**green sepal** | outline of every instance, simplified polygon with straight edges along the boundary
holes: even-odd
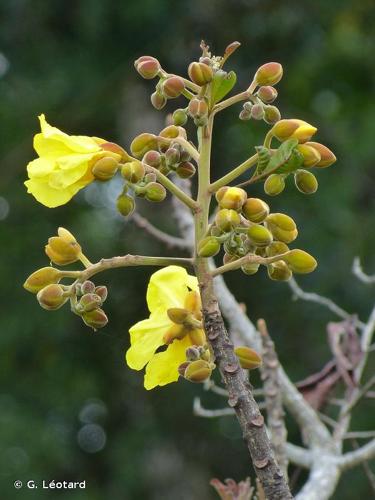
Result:
[[[258,161],[256,169],[256,174],[258,175],[263,173],[267,167],[270,161],[271,157],[271,154],[270,149],[264,146],[256,146],[255,149],[258,155]]]
[[[266,167],[262,173],[266,174],[271,172],[284,173],[285,171],[281,170],[291,157],[293,152],[298,144],[298,139],[288,139],[280,145],[280,146],[273,155],[270,160]],[[297,166],[290,170],[293,171],[299,167]]]
[[[294,172],[302,166],[304,161],[304,158],[301,152],[296,149],[295,148],[292,152],[290,157],[285,164],[278,168],[276,172],[279,173],[288,174]]]
[[[213,80],[211,86],[211,103],[212,105],[222,100],[232,89],[236,83],[237,77],[234,71],[227,72],[223,70],[218,70],[214,75]]]

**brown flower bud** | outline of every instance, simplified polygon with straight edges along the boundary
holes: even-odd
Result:
[[[215,196],[220,208],[232,209],[237,211],[241,209],[247,199],[247,195],[246,191],[240,188],[224,186],[217,191]]]
[[[215,219],[216,226],[223,232],[229,232],[235,227],[239,225],[241,221],[240,216],[235,210],[231,209],[222,209],[217,212]]]
[[[92,281],[88,280],[87,280],[83,282],[80,289],[80,292],[83,296],[83,294],[87,294],[94,293],[95,291],[95,285]]]
[[[292,277],[292,273],[287,264],[283,261],[277,261],[267,266],[267,270],[269,278],[275,281],[287,281]]]
[[[152,79],[157,76],[160,69],[160,65],[159,61],[155,58],[151,56],[142,56],[135,61],[134,65],[138,73],[145,79]]]
[[[302,250],[298,249],[294,249],[284,258],[292,272],[301,274],[305,274],[310,273],[315,270],[317,266],[317,262],[315,258],[308,253]]]
[[[135,208],[135,204],[134,199],[130,196],[125,194],[121,194],[117,199],[117,204],[116,202],[117,209],[121,215],[126,216],[124,217],[131,215],[133,212]]]
[[[220,244],[216,238],[212,236],[209,236],[204,238],[199,242],[198,247],[198,255],[201,257],[211,257],[216,255],[220,250]]]
[[[195,166],[190,162],[183,162],[178,165],[176,169],[176,173],[180,178],[185,179],[192,177],[195,174],[196,170]]]
[[[312,194],[316,192],[318,188],[318,182],[315,176],[311,172],[301,169],[300,169],[295,172],[294,177],[295,184],[298,190],[305,194]]]
[[[166,189],[160,184],[156,182],[151,182],[146,186],[145,197],[148,201],[155,202],[162,202],[166,197]]]
[[[173,147],[169,147],[165,153],[165,157],[166,163],[169,167],[173,166],[180,162],[180,153],[179,149]]]
[[[160,110],[164,108],[167,102],[167,100],[165,96],[158,91],[153,92],[150,97],[151,103],[152,105],[155,109]]]
[[[161,156],[159,152],[154,150],[152,150],[147,152],[144,156],[142,161],[146,164],[155,168],[159,167],[161,163]]]
[[[99,160],[93,165],[92,169],[92,173],[97,180],[103,181],[107,181],[113,178],[116,173],[118,169],[118,161],[111,157],[104,157]]]
[[[240,364],[243,369],[253,370],[259,368],[262,364],[262,359],[260,355],[254,350],[246,346],[237,346],[234,350],[239,360]]]
[[[82,296],[76,307],[78,312],[88,312],[92,311],[100,306],[102,302],[100,296],[94,293],[87,293]]]
[[[50,284],[40,290],[37,294],[37,299],[41,307],[47,310],[56,310],[66,303],[68,296],[66,296],[63,289],[61,285],[55,284]]]
[[[23,285],[24,288],[28,291],[35,294],[42,289],[51,284],[57,284],[60,280],[63,274],[59,270],[49,266],[50,267],[44,267],[36,271],[29,276]]]
[[[142,158],[148,151],[157,149],[158,143],[157,138],[154,134],[148,133],[142,133],[135,138],[132,142],[130,147],[133,155],[138,158]]]
[[[287,244],[295,240],[298,234],[295,222],[292,218],[284,214],[280,213],[275,213],[268,215],[265,222],[267,227],[271,232],[276,240],[278,240]]]
[[[280,63],[274,62],[270,62],[261,66],[257,71],[254,78],[258,85],[263,86],[274,85],[278,83],[281,79],[283,74],[283,69]]]
[[[175,126],[182,126],[186,124],[188,117],[187,113],[186,112],[184,109],[176,109],[173,113],[173,122]]]
[[[192,81],[198,85],[201,86],[205,85],[211,81],[213,77],[213,72],[211,67],[201,62],[193,62],[189,65],[188,72],[189,76]]]
[[[82,315],[82,318],[85,324],[95,330],[102,328],[108,323],[108,319],[105,313],[102,309],[98,308],[88,312],[84,312]]]
[[[267,195],[271,196],[275,196],[281,193],[285,188],[285,182],[283,176],[279,174],[271,174],[266,180],[264,184],[264,190]]]
[[[108,291],[106,286],[98,286],[96,287],[95,288],[95,294],[99,296],[101,298],[101,302],[104,303],[107,298],[108,294]]]
[[[136,160],[131,162],[125,163],[121,168],[121,175],[127,180],[132,183],[137,183],[142,180],[145,174],[145,168],[141,161]]]
[[[247,231],[247,235],[249,239],[251,244],[257,247],[266,247],[272,242],[273,238],[272,234],[267,228],[262,225],[255,224],[250,226]]]
[[[269,104],[273,102],[277,97],[278,93],[276,89],[274,87],[270,86],[261,86],[258,90],[257,95],[264,103]]]
[[[45,252],[52,262],[58,265],[66,265],[77,261],[81,252],[81,247],[78,243],[75,238],[70,232],[65,229],[60,227],[58,230],[58,236],[49,238],[48,243],[45,248]]]
[[[171,76],[166,79],[162,84],[162,90],[164,94],[167,98],[175,98],[179,97],[184,90],[185,86],[184,82],[181,77],[177,76]]]
[[[212,368],[210,363],[206,361],[202,360],[197,360],[191,362],[186,368],[184,374],[184,378],[190,381],[190,382],[201,383],[210,378],[212,372]]]
[[[258,223],[262,222],[268,215],[270,210],[268,204],[262,200],[257,198],[248,198],[245,202],[242,208],[242,212],[247,219],[252,222]]]
[[[322,144],[314,142],[308,142],[304,144],[307,146],[313,147],[320,155],[320,161],[316,164],[314,166],[322,168],[324,168],[329,166],[336,162],[336,157],[332,151],[329,148]]]
[[[190,361],[186,361],[179,365],[178,370],[179,375],[182,377],[184,377],[184,376],[186,369],[190,363]]]
[[[269,105],[265,105],[264,108],[264,121],[269,124],[272,125],[276,123],[280,120],[281,116],[279,109],[275,106]]]
[[[201,354],[200,349],[196,346],[193,345],[193,346],[188,347],[186,350],[186,358],[190,361],[195,361],[199,359]]]
[[[251,118],[255,119],[256,120],[260,120],[264,119],[265,114],[264,111],[264,106],[261,104],[258,103],[253,105],[250,112],[251,114]]]
[[[193,118],[201,118],[207,116],[208,111],[208,107],[206,101],[202,99],[194,98],[189,102],[188,109],[188,111],[189,115]]]

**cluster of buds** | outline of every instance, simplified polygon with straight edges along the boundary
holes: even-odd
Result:
[[[111,180],[116,174],[123,163],[130,160],[130,157],[122,147],[115,143],[109,142],[105,142],[100,144],[105,153],[100,159],[96,160],[92,167],[91,171],[96,180],[103,182]]]
[[[208,345],[199,346],[193,345],[186,350],[186,361],[180,365],[178,369],[180,376],[191,382],[198,383],[202,383],[209,379],[215,367],[215,365],[212,360],[212,356]]]
[[[96,330],[105,326],[108,321],[104,311],[100,308],[107,296],[107,290],[105,286],[95,286],[90,280],[80,284],[79,279],[68,286],[59,282],[63,279],[79,276],[79,271],[65,271],[57,269],[51,266],[47,266],[37,270],[28,277],[23,286],[28,291],[36,295],[37,300],[42,308],[48,310],[58,310],[70,299],[72,311],[81,316],[85,324]],[[86,267],[89,262],[82,252],[82,248],[72,234],[64,228],[59,227],[57,236],[49,238],[45,251],[52,263],[63,266],[76,262],[80,260]]]
[[[224,253],[223,263],[227,264],[247,255],[251,255],[263,257],[273,257],[277,255],[286,254],[279,260],[267,265],[268,274],[271,279],[279,281],[285,281],[290,279],[293,273],[309,273],[313,271],[317,264],[315,259],[305,251],[297,249],[291,251],[287,245],[297,238],[298,232],[295,222],[291,217],[281,213],[270,213],[269,205],[259,198],[248,198],[246,192],[242,188],[224,186],[215,193],[219,209],[216,214],[215,221],[210,230],[210,235],[201,240],[198,246],[199,256],[208,257],[215,256],[223,245]],[[240,267],[245,274],[255,274],[259,268],[259,264],[251,262]]]

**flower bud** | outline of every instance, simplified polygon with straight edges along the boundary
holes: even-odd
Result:
[[[231,209],[236,210],[240,210],[246,201],[247,199],[247,195],[246,191],[240,188],[224,186],[217,191],[215,196],[220,208]]]
[[[160,110],[164,108],[167,102],[167,100],[165,96],[158,91],[156,91],[151,94],[150,99],[152,105],[156,110]]]
[[[49,238],[48,243],[45,248],[45,252],[52,262],[58,265],[66,265],[77,261],[81,252],[81,247],[78,243],[75,238],[70,232],[65,229],[60,227],[58,230],[58,236]]]
[[[169,318],[173,323],[178,324],[183,324],[187,319],[191,313],[187,309],[183,308],[170,308],[167,310],[167,314]]]
[[[127,180],[132,183],[137,183],[142,180],[145,174],[145,168],[141,161],[136,160],[131,162],[125,163],[121,168],[121,175]]]
[[[197,250],[200,257],[211,257],[217,255],[217,254],[220,250],[220,244],[216,238],[212,236],[209,236],[204,238],[199,242]]]
[[[212,80],[213,76],[213,72],[211,67],[201,62],[192,62],[189,66],[188,70],[189,78],[195,83],[200,86],[204,86]]]
[[[158,74],[159,70],[161,69],[159,61],[155,58],[150,56],[142,56],[135,61],[134,65],[138,73],[145,79],[151,79],[155,78]]]
[[[269,104],[273,102],[277,97],[278,93],[276,89],[274,87],[270,86],[261,86],[258,90],[257,95],[264,103]]]
[[[184,377],[184,376],[186,369],[190,363],[190,361],[186,361],[179,365],[178,370],[179,375],[182,377]]]
[[[261,66],[257,71],[255,75],[254,79],[258,85],[263,86],[274,85],[278,83],[281,79],[283,74],[283,69],[280,63],[274,62],[270,62]]]
[[[248,198],[245,202],[242,208],[242,212],[247,219],[252,222],[258,223],[262,222],[268,215],[270,210],[268,204],[262,200],[258,198]]]
[[[271,130],[273,136],[277,138],[281,142],[291,138],[295,138],[301,143],[303,143],[310,140],[312,136],[317,132],[317,128],[302,120],[296,119],[284,119],[279,121],[275,124]]]
[[[28,291],[35,294],[48,285],[53,284],[57,284],[60,280],[62,276],[61,271],[50,266],[44,267],[36,271],[29,276],[23,285],[24,288]]]
[[[108,291],[106,286],[98,286],[96,287],[95,288],[95,294],[99,296],[101,298],[101,302],[104,303],[107,298],[108,294]]]
[[[157,149],[158,143],[157,139],[155,135],[150,133],[142,133],[135,138],[132,142],[130,147],[133,155],[138,158],[142,158],[148,151]]]
[[[92,173],[97,180],[103,181],[107,181],[111,179],[116,173],[118,169],[118,161],[111,157],[104,157],[99,160],[93,165],[92,169]]]
[[[265,107],[264,105],[264,121],[269,124],[272,125],[276,123],[281,119],[281,115],[279,109],[275,106],[270,105],[266,105]]]
[[[173,122],[175,126],[183,126],[186,124],[188,117],[188,116],[185,110],[183,109],[176,109],[173,113],[172,118],[173,116]]]
[[[77,311],[82,312],[89,312],[97,308],[101,305],[102,301],[100,296],[95,294],[96,293],[88,293],[83,295],[77,305]]]
[[[316,192],[318,188],[318,182],[315,176],[311,172],[301,169],[300,169],[295,172],[294,177],[295,184],[298,190],[305,194],[312,194]]]
[[[321,158],[321,156],[319,152],[314,148],[306,143],[302,144],[300,144],[295,148],[302,154],[303,158],[303,166],[308,168],[311,167],[315,166],[320,162]]]
[[[166,164],[170,167],[175,165],[180,162],[180,152],[178,149],[171,147],[167,149],[167,151],[165,153]]]
[[[186,336],[187,334],[187,330],[180,324],[174,324],[170,327],[169,327],[165,334],[164,333],[163,340],[164,344],[170,344],[176,339],[180,340]]]
[[[281,261],[277,261],[267,266],[267,270],[269,278],[275,281],[287,281],[292,277],[292,273],[288,266],[285,262]]]
[[[195,361],[199,359],[200,359],[201,353],[200,349],[196,346],[195,345],[188,347],[186,350],[186,358],[190,361]]]
[[[202,99],[194,98],[189,102],[188,108],[188,112],[189,114],[192,118],[199,118],[207,116],[208,111],[208,107],[206,101]]]
[[[250,226],[247,231],[247,235],[249,239],[251,244],[257,247],[266,247],[272,242],[273,238],[272,234],[267,228],[262,225],[255,224]]]
[[[251,114],[251,118],[255,119],[256,120],[262,120],[264,117],[265,116],[264,109],[263,105],[258,103],[253,105],[250,112]]]
[[[293,219],[285,214],[279,213],[274,213],[267,216],[266,221],[266,225],[273,235],[275,239],[287,244],[295,240],[298,234],[298,229],[297,231],[296,225]]]
[[[118,160],[124,162],[131,161],[131,157],[129,155],[122,147],[115,143],[111,142],[100,142],[99,144],[101,148],[102,149],[109,152],[119,156]],[[117,157],[114,158],[117,159]]]
[[[278,174],[271,174],[266,180],[264,184],[264,190],[267,195],[271,196],[275,196],[281,193],[285,188],[285,182],[283,176]]]
[[[95,292],[95,285],[92,281],[88,280],[87,280],[81,284],[80,292],[82,295],[86,294],[90,294]]]
[[[56,284],[50,284],[40,290],[37,294],[37,299],[41,307],[47,310],[58,310],[61,306],[65,304],[68,298],[65,294],[63,289],[60,285]]]
[[[293,249],[284,259],[287,263],[292,272],[301,274],[305,274],[310,273],[315,270],[317,266],[317,262],[315,258],[308,253],[302,250],[298,249]]]
[[[121,194],[117,199],[116,205],[118,210],[120,214],[126,217],[132,214],[135,208],[135,204],[134,199],[130,196],[125,194]]]
[[[173,125],[166,126],[159,134],[160,137],[170,138],[171,139],[179,137],[182,137],[186,139],[186,132],[184,128],[182,127],[177,126]]]
[[[200,360],[192,361],[186,368],[184,374],[184,378],[191,382],[201,383],[208,379],[211,375],[212,371],[211,365],[208,361]]]
[[[82,318],[85,324],[95,330],[102,328],[108,323],[108,319],[105,313],[102,309],[98,308],[88,312],[84,312],[82,315]]]
[[[216,225],[221,231],[225,232],[229,232],[235,227],[239,225],[241,221],[240,216],[235,210],[231,209],[220,209],[216,215],[215,220]]]
[[[279,241],[273,241],[266,249],[266,255],[270,257],[284,253],[289,251],[289,247],[283,242]]]
[[[317,167],[324,168],[329,166],[336,162],[336,157],[332,151],[329,148],[322,144],[314,142],[308,142],[304,144],[307,146],[313,147],[320,155],[320,161],[316,164],[314,165]]]
[[[148,201],[155,202],[162,202],[166,197],[166,189],[160,184],[156,182],[151,182],[146,186],[145,197]]]
[[[243,121],[247,121],[251,119],[251,108],[250,110],[244,109],[243,108],[239,114],[239,119]]]
[[[195,174],[196,170],[195,166],[190,162],[186,161],[179,164],[176,169],[176,173],[179,177],[183,179],[187,179],[191,177]]]
[[[255,274],[258,270],[260,266],[259,264],[255,263],[247,263],[241,267],[242,272],[243,272],[247,275],[251,275]]]
[[[162,84],[162,90],[164,94],[167,98],[175,98],[179,97],[185,88],[184,82],[181,77],[177,76],[172,76],[164,80]]]
[[[152,150],[147,152],[144,156],[142,160],[143,162],[144,163],[155,168],[159,167],[161,163],[161,156],[159,152],[154,150]]]
[[[258,368],[262,365],[262,359],[260,355],[254,350],[246,346],[237,346],[234,350],[239,360],[241,367],[244,369],[252,370]]]

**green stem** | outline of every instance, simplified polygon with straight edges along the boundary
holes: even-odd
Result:
[[[245,172],[256,164],[258,160],[258,154],[256,153],[223,177],[212,183],[209,187],[210,192],[215,192],[222,187],[227,185]]]
[[[249,100],[250,94],[248,90],[245,91],[240,93],[225,100],[220,102],[213,107],[212,113],[215,114],[238,102],[245,100]]]
[[[287,251],[287,252],[273,256],[269,257],[263,257],[253,254],[249,254],[232,262],[230,262],[215,269],[210,273],[214,277],[229,271],[236,270],[246,264],[255,263],[264,265],[268,265],[272,263],[280,260],[284,260],[292,251]]]

